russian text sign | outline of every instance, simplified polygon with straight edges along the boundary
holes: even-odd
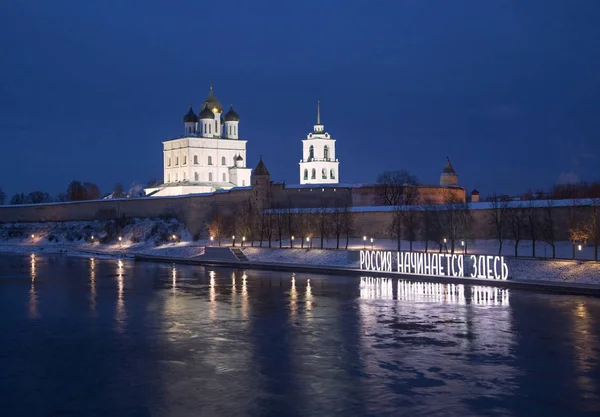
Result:
[[[508,265],[504,262],[504,256],[450,254],[401,251],[395,252],[391,251],[367,250],[360,250],[360,269],[369,271],[388,272],[416,275],[463,278],[464,277],[507,280],[508,276]]]

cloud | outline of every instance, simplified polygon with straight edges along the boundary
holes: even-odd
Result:
[[[557,184],[561,185],[578,183],[579,181],[579,177],[576,173],[572,172],[564,172],[559,175],[557,180]]]

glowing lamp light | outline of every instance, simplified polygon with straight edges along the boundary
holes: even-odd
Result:
[[[242,238],[242,241],[245,241],[246,239],[246,238],[244,235]]]
[[[373,243],[374,241],[373,237],[372,239],[371,237],[370,242]]]
[[[306,240],[308,243],[310,241],[310,237],[307,237]]]
[[[92,240],[94,240],[94,236],[92,234],[91,239]]]
[[[465,244],[465,242],[463,241],[461,241],[461,246],[464,246]]]
[[[35,236],[33,233],[31,236],[32,240]]]
[[[118,239],[121,243],[122,240],[122,237],[120,236],[119,235]]]
[[[232,239],[235,239],[235,235],[234,236],[233,234]]]
[[[578,246],[578,250],[581,251],[582,251],[582,246],[580,243]]]
[[[214,239],[214,237],[212,236],[210,236],[210,241],[213,241]]]
[[[291,240],[294,240],[296,238],[293,236],[291,236]]]
[[[363,236],[363,241],[366,241],[367,239],[367,237],[365,236]]]
[[[443,240],[444,243],[447,243],[447,239],[445,237]]]

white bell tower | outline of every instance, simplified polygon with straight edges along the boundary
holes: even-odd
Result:
[[[303,157],[300,161],[300,184],[335,184],[339,183],[339,162],[336,158],[335,147],[335,140],[325,131],[324,126],[321,122],[320,111],[320,102],[319,100],[317,112],[317,123],[314,127],[313,132],[308,134],[303,141]]]

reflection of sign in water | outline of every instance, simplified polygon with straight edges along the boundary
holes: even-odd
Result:
[[[375,299],[395,299],[407,301],[426,302],[434,302],[463,305],[467,304],[482,305],[509,305],[509,289],[480,286],[467,286],[460,284],[449,284],[422,282],[413,282],[400,279],[367,277],[361,277],[360,286],[360,298]],[[396,291],[393,290],[396,284]],[[469,304],[466,299],[470,299]]]
[[[394,272],[406,274],[448,277],[468,277],[506,280],[508,276],[508,266],[505,262],[503,256],[480,255],[464,255],[440,253],[408,252],[376,251],[360,250],[360,269],[369,271]]]

